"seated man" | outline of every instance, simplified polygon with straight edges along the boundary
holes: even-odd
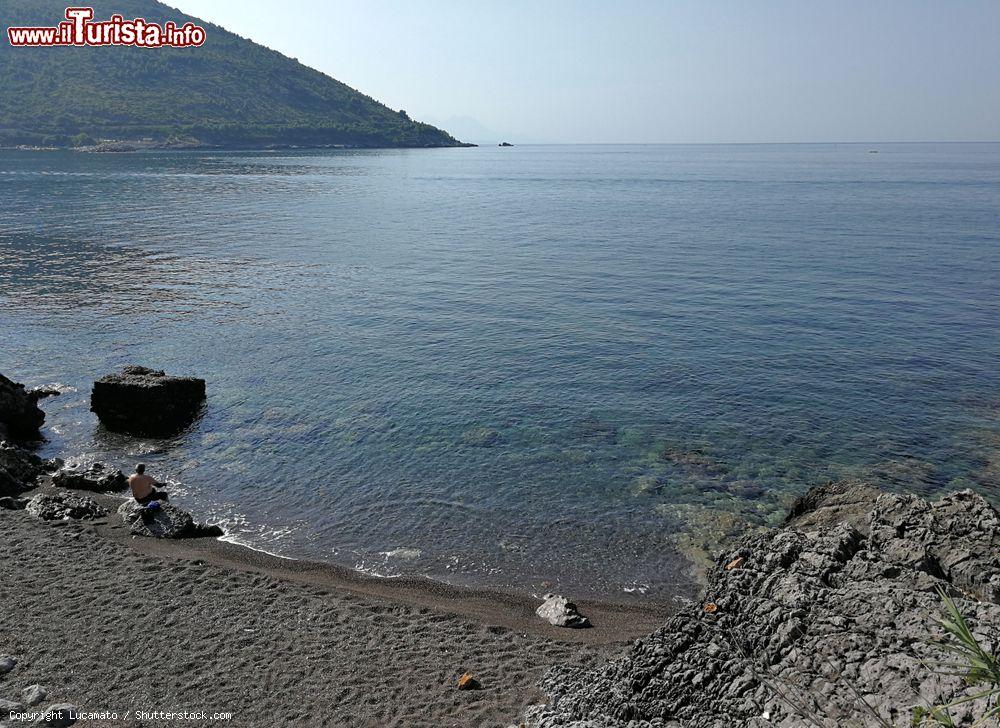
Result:
[[[145,474],[145,464],[138,464],[136,467],[136,472],[129,477],[128,482],[135,500],[142,505],[146,505],[153,501],[168,501],[168,495],[165,491],[159,490],[154,486],[160,485],[151,477]]]

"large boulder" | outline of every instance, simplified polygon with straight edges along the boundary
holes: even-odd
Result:
[[[118,512],[133,535],[156,538],[173,539],[208,537],[217,537],[225,535],[221,527],[197,524],[190,513],[168,503],[159,503],[157,507],[147,508],[130,498],[118,508]]]
[[[1000,640],[1000,516],[986,500],[971,491],[959,492],[932,503],[910,495],[882,494],[871,504],[869,491],[855,484],[818,491],[797,505],[789,526],[748,534],[734,547],[719,554],[703,597],[667,620],[665,625],[598,669],[559,664],[542,679],[550,704],[530,708],[524,722],[531,728],[650,728],[779,727],[865,725],[910,725],[916,705],[938,705],[976,694],[955,670],[934,671],[933,666],[955,661],[953,656],[930,642],[942,638],[940,588],[952,596],[986,650],[996,650]],[[987,711],[986,697],[951,708],[955,726],[969,726]],[[863,529],[853,525],[860,505],[869,502]],[[839,509],[845,519],[834,523],[828,518]]]
[[[91,395],[91,409],[109,430],[139,436],[168,437],[181,431],[196,418],[206,397],[206,382],[201,378],[169,376],[163,372],[138,366],[126,366],[120,374],[107,375],[94,383]]]
[[[98,462],[85,469],[80,467],[76,464],[72,463],[54,473],[52,477],[53,484],[60,487],[77,490],[82,490],[99,493],[114,493],[124,491],[128,486],[128,478],[119,470],[113,470]]]
[[[40,394],[27,391],[23,385],[15,382],[0,374],[0,438],[9,437],[16,440],[38,440],[40,436],[39,429],[44,422],[45,414],[37,405]]]
[[[29,513],[44,520],[91,519],[104,517],[108,512],[90,497],[69,493],[57,493],[55,494],[37,494],[28,501],[25,510]]]

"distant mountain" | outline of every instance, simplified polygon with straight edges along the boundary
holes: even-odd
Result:
[[[319,146],[420,147],[457,146],[461,143],[442,130],[410,119],[404,111],[396,111],[334,79],[295,60],[153,0],[94,0],[75,4],[62,0],[1,0],[0,15],[3,31],[0,49],[0,145],[78,146],[102,139],[135,140],[150,138],[160,142],[236,147],[262,147],[288,145]],[[190,21],[207,29],[206,42],[199,48],[71,47],[11,47],[6,32],[9,26],[55,26],[63,19],[67,5],[91,5],[99,22],[116,14],[162,24],[172,20],[179,26]]]

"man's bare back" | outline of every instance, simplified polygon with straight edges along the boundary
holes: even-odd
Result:
[[[164,501],[168,501],[168,494],[162,490],[158,490],[156,486],[161,485],[154,479],[145,473],[145,465],[139,463],[136,467],[136,472],[129,477],[128,482],[135,500],[144,505],[153,500]]]
[[[133,495],[137,500],[146,498],[155,490],[156,481],[150,475],[135,473],[128,478],[128,483],[131,489]]]

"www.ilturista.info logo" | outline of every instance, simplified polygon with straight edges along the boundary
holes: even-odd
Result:
[[[205,28],[188,22],[180,26],[170,20],[161,25],[138,18],[127,20],[121,15],[112,15],[109,21],[93,22],[94,12],[92,7],[70,7],[65,10],[66,20],[53,27],[9,27],[7,31],[9,41],[12,46],[105,46],[109,45],[132,46],[148,48],[202,46],[206,39]]]

